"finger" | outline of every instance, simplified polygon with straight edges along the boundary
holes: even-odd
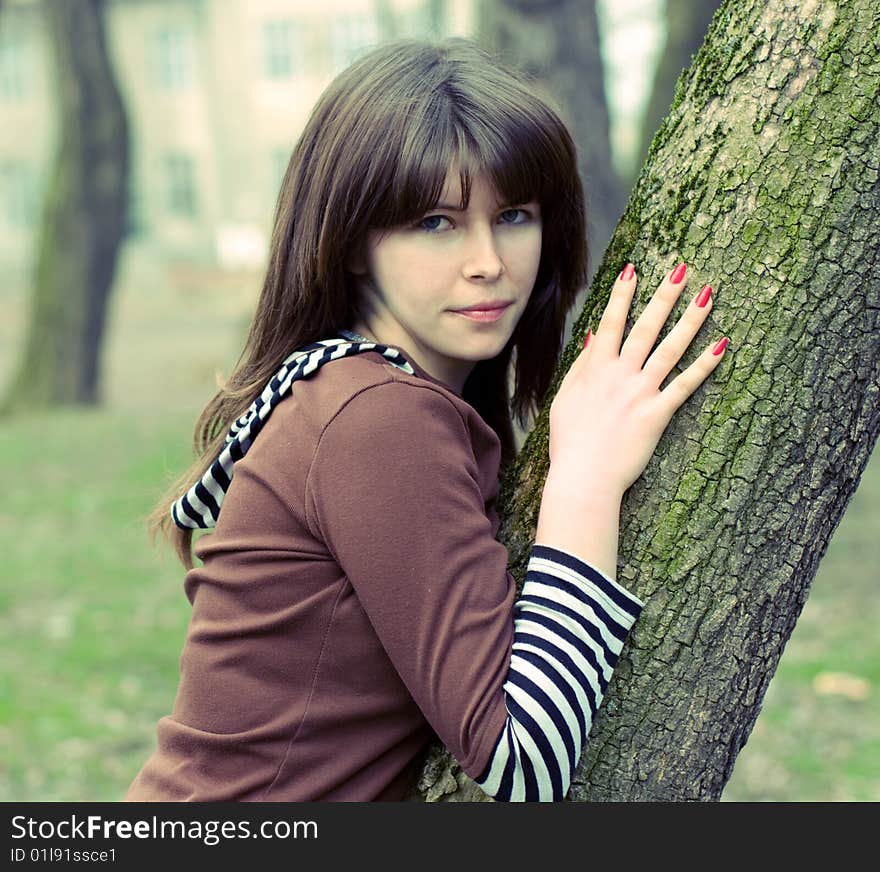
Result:
[[[633,264],[627,264],[616,279],[608,302],[590,344],[606,351],[610,351],[616,356],[619,352],[628,314],[630,310],[637,282],[637,277]]]
[[[697,389],[715,369],[726,355],[728,344],[728,338],[724,337],[706,348],[697,360],[670,382],[668,386],[660,392],[661,402],[665,413],[670,418],[680,407]]]
[[[683,315],[646,361],[643,368],[645,376],[652,385],[659,386],[677,364],[701,328],[713,307],[712,288],[707,284],[691,301]]]
[[[686,264],[682,262],[668,273],[647,305],[633,326],[620,352],[621,358],[629,360],[641,368],[649,352],[656,342],[669,315],[687,284],[688,280]]]
[[[586,364],[589,352],[594,345],[595,335],[591,329],[588,329],[586,336],[584,338],[582,346],[568,370],[567,375],[570,374],[573,379],[579,378],[579,374]]]

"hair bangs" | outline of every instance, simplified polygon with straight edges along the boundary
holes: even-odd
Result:
[[[501,204],[509,206],[536,200],[545,208],[561,193],[562,181],[552,170],[560,166],[560,154],[535,120],[516,113],[499,112],[493,117],[466,117],[449,99],[435,94],[422,116],[423,123],[411,126],[395,163],[396,171],[385,197],[379,199],[371,224],[375,227],[393,227],[415,220],[438,205],[450,172],[458,170],[461,193],[460,209],[467,209],[474,176],[486,175]]]
[[[475,144],[479,169],[486,174],[502,205],[513,205],[536,200],[545,205],[551,200],[556,186],[548,184],[546,168],[554,163],[538,141],[516,119],[502,118],[508,123],[504,126],[494,123],[495,119],[481,119],[469,125],[469,134]]]
[[[466,208],[469,199],[471,177],[482,169],[471,157],[473,150],[467,141],[467,133],[456,123],[453,108],[441,95],[434,93],[415,112],[409,107],[407,124],[398,128],[402,134],[399,142],[391,144],[392,159],[388,162],[393,168],[393,174],[369,221],[371,227],[384,228],[398,226],[420,217],[440,203],[450,172],[459,166],[462,192],[460,208]],[[387,151],[382,160],[388,161]]]
[[[517,118],[505,118],[506,124],[500,128],[484,121],[468,124],[449,102],[439,106],[434,102],[434,112],[425,114],[425,123],[410,128],[394,163],[395,173],[383,197],[376,202],[369,224],[377,229],[398,226],[418,218],[437,206],[442,197],[450,172],[458,171],[461,195],[458,207],[463,210],[468,208],[474,176],[486,174],[502,205],[512,205],[537,200],[543,205],[551,202],[559,186],[546,174],[546,167],[558,162],[558,156],[549,154],[546,141],[524,129]]]

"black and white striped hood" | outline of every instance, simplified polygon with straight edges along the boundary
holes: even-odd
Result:
[[[378,351],[394,365],[411,375],[415,373],[411,365],[397,348],[375,343],[352,331],[340,330],[337,338],[320,340],[290,354],[279,369],[247,411],[233,423],[227,435],[224,448],[199,481],[171,505],[171,514],[177,526],[184,529],[207,529],[215,526],[221,506],[234,472],[234,463],[245,455],[274,408],[288,395],[294,382],[311,376],[324,364],[337,359],[370,351]]]

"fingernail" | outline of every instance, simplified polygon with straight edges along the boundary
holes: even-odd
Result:
[[[634,268],[632,264],[628,263],[624,268],[619,276],[620,280],[626,281],[632,278],[634,274]]]
[[[586,347],[590,339],[592,333],[591,328],[589,328],[584,341],[583,348],[587,348]]]
[[[696,305],[699,307],[705,307],[712,293],[712,289],[710,285],[705,285],[696,297]]]
[[[718,342],[714,348],[712,353],[717,356],[723,352],[727,346],[729,339],[725,337]]]
[[[670,278],[671,283],[676,284],[680,283],[684,277],[686,270],[686,264],[682,261],[675,269],[672,274]]]

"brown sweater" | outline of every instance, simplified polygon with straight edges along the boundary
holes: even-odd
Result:
[[[312,378],[295,383],[292,395],[277,406],[245,457],[238,462],[214,532],[199,539],[194,552],[204,563],[188,572],[184,584],[193,611],[180,665],[181,677],[173,712],[158,723],[158,746],[126,793],[129,801],[218,801],[399,800],[414,780],[419,759],[434,730],[470,775],[484,769],[507,717],[502,688],[510,661],[515,590],[505,547],[495,539],[500,441],[469,404],[414,363],[414,377],[389,364],[377,351],[329,362]]]

